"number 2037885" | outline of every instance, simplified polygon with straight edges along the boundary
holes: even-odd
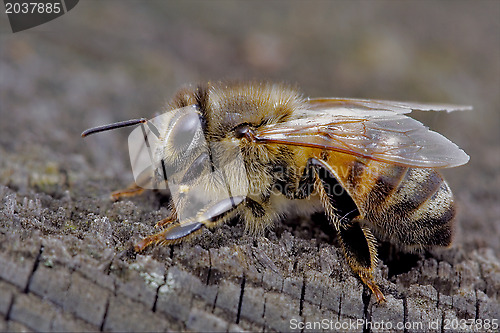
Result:
[[[5,10],[6,14],[32,14],[36,13],[41,14],[56,14],[61,13],[62,10],[60,2],[13,2],[15,3],[9,2],[5,2]]]

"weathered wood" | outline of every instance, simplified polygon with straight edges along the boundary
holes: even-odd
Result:
[[[429,331],[441,331],[447,319],[483,320],[499,318],[500,262],[492,250],[482,249],[466,253],[459,249],[449,249],[427,257],[421,255],[409,271],[388,278],[389,269],[381,261],[376,278],[387,298],[387,304],[377,304],[358,279],[353,276],[338,248],[328,242],[294,236],[293,232],[302,233],[300,226],[283,224],[264,236],[255,238],[244,234],[243,227],[235,223],[205,233],[193,242],[170,247],[154,247],[139,255],[133,252],[131,247],[141,234],[151,232],[153,228],[127,220],[130,213],[138,220],[149,219],[157,198],[152,195],[143,200],[114,203],[95,197],[76,194],[69,202],[33,209],[29,202],[42,201],[37,193],[28,193],[24,196],[7,187],[1,187],[4,197],[0,211],[0,220],[2,224],[0,279],[2,294],[0,310],[9,328],[12,321],[34,330],[48,331],[64,328],[116,331],[206,330],[223,331],[230,330],[289,331],[303,324],[324,328],[353,327],[375,331],[384,323],[397,330],[398,325],[433,325]],[[105,205],[102,214],[81,209],[80,200],[90,207]],[[48,233],[32,227],[32,220],[42,217]],[[18,221],[22,228],[12,228],[12,221]],[[60,207],[73,213],[60,215]],[[57,232],[50,225],[62,226]],[[155,219],[146,224],[153,225]]]

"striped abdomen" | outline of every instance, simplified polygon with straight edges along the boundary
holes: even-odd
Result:
[[[359,161],[354,162],[346,182],[354,191],[355,200],[359,206],[364,218],[378,235],[393,242],[410,248],[432,246],[447,246],[451,244],[452,234],[452,223],[455,213],[455,207],[451,191],[447,183],[436,170],[428,168],[410,168],[373,161]]]

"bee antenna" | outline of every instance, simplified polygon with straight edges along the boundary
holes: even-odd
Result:
[[[133,119],[125,121],[118,122],[106,125],[96,127],[85,130],[81,135],[83,137],[96,133],[110,130],[125,127],[131,126],[142,123],[146,123],[148,119],[144,118],[139,118],[141,119]]]

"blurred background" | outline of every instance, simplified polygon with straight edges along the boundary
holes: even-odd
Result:
[[[60,178],[62,169],[70,192],[76,192],[92,181],[122,187],[132,181],[126,141],[130,130],[123,129],[82,139],[79,134],[88,127],[139,117],[152,117],[179,88],[186,84],[227,79],[283,81],[298,86],[306,97],[335,96],[450,103],[472,105],[474,111],[451,113],[416,113],[415,117],[461,146],[471,157],[469,165],[444,171],[461,206],[458,220],[457,245],[465,248],[490,247],[500,254],[500,172],[500,92],[500,1],[494,1],[218,1],[102,1],[84,0],[62,17],[35,28],[13,34],[3,13],[0,28],[0,183],[22,192],[31,190],[33,182],[49,183]]]

